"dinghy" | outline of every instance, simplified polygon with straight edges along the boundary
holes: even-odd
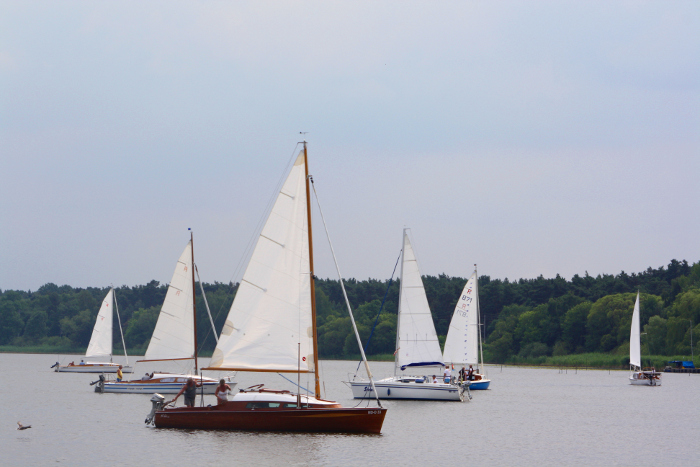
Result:
[[[128,381],[116,381],[101,377],[96,383],[95,392],[108,393],[152,394],[156,392],[176,395],[190,376],[203,386],[197,393],[214,394],[218,381],[212,378],[206,378],[198,375],[197,364],[196,311],[193,242],[193,236],[191,232],[191,238],[178,260],[171,280],[151,339],[143,360],[136,363],[192,360],[194,364],[194,374],[176,374],[156,372],[150,373],[148,378],[136,379]],[[230,381],[228,385],[236,385]]]
[[[640,323],[640,314],[639,293],[638,291],[634,307],[631,325],[630,342],[630,373],[629,380],[631,385],[652,386],[661,386],[661,373],[656,371],[654,368],[648,369],[643,369],[641,365]]]
[[[58,362],[52,366],[55,372],[80,373],[117,373],[120,365],[112,362],[113,339],[112,335],[113,323],[113,308],[116,303],[116,299],[113,288],[110,288],[99,310],[88,347],[84,358],[77,365],[74,361],[66,365],[60,365]],[[132,367],[128,366],[128,357],[125,349],[126,365],[122,366],[122,373],[132,373]],[[103,362],[88,360],[94,358],[103,358],[109,357],[110,362]],[[124,343],[121,324],[117,307],[117,314],[121,336]]]

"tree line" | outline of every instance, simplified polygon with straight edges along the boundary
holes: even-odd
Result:
[[[691,265],[686,261],[672,260],[668,265],[630,274],[583,276],[575,275],[570,281],[561,277],[509,280],[479,276],[479,298],[484,337],[484,353],[486,362],[511,362],[534,357],[592,352],[609,352],[627,356],[632,309],[637,291],[641,292],[641,323],[643,327],[642,352],[655,355],[690,355],[691,329],[694,336],[700,336],[700,262]],[[0,290],[0,344],[2,348],[19,351],[23,348],[68,349],[78,352],[87,348],[98,309],[109,288],[74,288],[67,285],[59,286],[49,283],[33,291]],[[368,355],[390,357],[395,352],[399,280],[363,280],[347,279],[344,285],[364,344],[372,333],[367,349]],[[331,279],[316,279],[317,321],[320,357],[325,358],[353,358],[359,354],[339,282]],[[146,285],[117,287],[116,296],[129,353],[142,353],[148,345],[168,286],[152,280]],[[443,344],[456,302],[466,282],[466,278],[439,275],[422,277],[438,336]],[[237,283],[203,283],[218,334],[222,328],[237,289]],[[197,285],[198,346],[204,353],[213,351],[216,340]],[[115,353],[121,349],[121,338],[115,325],[114,334]]]

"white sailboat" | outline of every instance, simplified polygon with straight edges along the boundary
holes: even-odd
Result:
[[[464,368],[465,378],[470,382],[470,390],[488,389],[491,381],[485,377],[483,367],[483,357],[480,327],[480,316],[478,286],[478,277],[475,264],[475,269],[465,286],[456,305],[446,338],[443,355],[443,359],[446,364],[450,364],[458,368]],[[477,365],[478,370],[474,369],[472,365]]]
[[[654,368],[648,369],[643,369],[641,365],[640,323],[640,308],[639,299],[640,295],[638,291],[635,303],[632,318],[630,336],[630,373],[629,380],[631,385],[657,386],[661,386],[661,372],[656,372]]]
[[[143,360],[136,362],[157,362],[181,360],[194,360],[194,374],[153,373],[141,379],[128,381],[109,381],[102,378],[94,390],[97,392],[114,393],[132,393],[151,394],[155,392],[170,394],[177,393],[190,376],[202,384],[204,394],[213,394],[218,383],[215,379],[197,376],[196,310],[195,295],[193,241],[192,237],[178,260],[163,303],[153,334]]]
[[[103,301],[97,316],[89,344],[84,358],[76,365],[74,361],[67,365],[61,365],[57,362],[53,367],[55,372],[84,373],[116,373],[120,365],[112,362],[113,336],[112,338],[113,320],[113,307],[116,303],[116,299],[114,293],[114,289],[111,288]],[[132,367],[128,366],[128,357],[126,354],[126,349],[124,346],[127,365],[122,366],[122,373],[132,373]],[[104,358],[109,357],[109,362],[90,361],[89,359],[96,358]],[[119,318],[119,326],[123,342],[123,334]],[[119,317],[117,309],[117,316]]]
[[[416,256],[408,235],[408,229],[403,230],[403,240],[398,318],[394,376],[380,380],[375,382],[378,398],[383,399],[449,400],[464,401],[464,386],[444,381],[442,377],[442,355],[422,280]],[[375,397],[366,381],[356,379],[344,383],[352,389],[353,397],[359,399]]]

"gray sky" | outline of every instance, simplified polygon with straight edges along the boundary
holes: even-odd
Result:
[[[176,260],[189,239],[188,226],[195,230],[195,259],[205,282],[237,280],[236,269],[303,130],[309,143],[310,164],[344,277],[388,279],[400,248],[402,227],[410,227],[423,274],[469,275],[477,262],[481,273],[496,278],[634,272],[667,264],[672,258],[700,261],[700,2],[694,1],[350,2],[0,1],[0,289],[35,289],[48,282],[81,287],[169,282]],[[336,277],[318,220],[315,232],[318,276]]]

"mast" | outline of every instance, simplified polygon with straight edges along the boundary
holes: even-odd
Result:
[[[404,260],[405,248],[405,244],[406,228],[404,228],[402,237],[401,258],[400,282],[399,285],[399,296],[397,316],[397,332],[395,348],[395,360],[394,377],[397,373],[398,363],[398,353],[400,349],[400,325],[401,321],[400,317],[401,311],[401,299],[403,292],[404,281],[403,280]]]
[[[313,249],[312,234],[310,195],[307,144],[305,140],[303,143],[304,153],[305,179],[307,210],[307,224],[309,251],[310,286],[312,319],[313,347],[314,378],[315,380],[315,397],[320,400],[321,397],[318,364],[318,346],[317,337],[316,314],[315,286],[314,277]]]
[[[480,354],[479,363],[479,370],[480,374],[484,375],[483,368],[483,356],[482,337],[482,333],[480,317],[479,295],[478,288],[478,279],[477,266],[475,263],[475,271],[476,275],[475,280],[475,292],[476,297],[478,326],[477,326],[479,334],[478,333],[479,350]]]
[[[193,232],[189,229],[191,233],[191,249],[192,271],[192,290],[193,310],[194,332],[194,371],[195,375],[198,375],[197,344],[197,326],[196,317],[195,282],[194,252],[193,239]]]

